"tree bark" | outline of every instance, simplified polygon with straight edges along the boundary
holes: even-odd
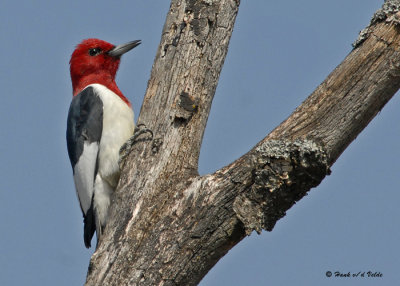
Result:
[[[330,167],[346,148],[390,99],[400,87],[400,12],[400,0],[386,1],[382,8],[376,12],[370,24],[360,35],[353,50],[314,92],[281,124],[247,153],[237,160],[213,174],[199,176],[197,171],[198,159],[202,138],[221,69],[225,58],[239,5],[239,0],[172,0],[139,118],[137,123],[143,123],[153,131],[155,137],[143,136],[141,141],[133,146],[127,159],[123,162],[121,178],[111,206],[109,221],[96,251],[91,258],[86,285],[196,285],[222,256],[253,230],[260,233],[262,229],[271,231],[278,220],[283,217],[288,209],[305,195],[312,187],[316,187],[330,171]]]

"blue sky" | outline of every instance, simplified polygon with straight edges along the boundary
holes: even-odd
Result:
[[[85,250],[82,237],[82,218],[75,192],[65,142],[66,117],[72,95],[68,62],[75,45],[85,38],[96,37],[117,44],[137,39],[142,39],[142,45],[123,57],[117,80],[121,90],[131,101],[138,115],[169,4],[167,0],[113,2],[109,1],[5,1],[0,6],[0,49],[2,57],[0,68],[0,81],[3,89],[0,107],[0,229],[0,285],[83,285],[92,250]],[[400,231],[396,222],[400,216],[399,202],[400,114],[400,97],[396,94],[383,110],[347,149],[332,168],[332,174],[290,210],[272,232],[254,233],[229,252],[202,281],[201,285],[391,285],[398,283]],[[293,111],[343,59],[351,50],[351,45],[360,30],[368,24],[373,13],[384,2],[371,0],[289,1],[242,1],[230,47],[213,104],[201,151],[200,173],[204,174],[215,171],[245,153]],[[357,272],[382,272],[383,278],[326,278],[326,271]]]

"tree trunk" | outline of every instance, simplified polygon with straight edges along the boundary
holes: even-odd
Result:
[[[275,224],[295,202],[301,199],[312,187],[316,187],[330,171],[330,167],[347,147],[389,100],[400,87],[400,12],[400,0],[386,1],[382,8],[376,12],[370,24],[360,35],[353,50],[314,92],[281,124],[251,150],[236,161],[212,174],[199,177],[197,169],[200,146],[219,76],[226,54],[239,4],[239,0],[172,0],[139,118],[137,123],[143,123],[153,131],[155,137],[143,136],[141,141],[133,146],[127,159],[123,162],[121,178],[111,206],[109,221],[97,250],[91,258],[86,285],[196,285],[222,256],[252,231],[272,230]]]

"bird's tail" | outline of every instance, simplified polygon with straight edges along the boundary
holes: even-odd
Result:
[[[96,229],[95,217],[93,208],[93,204],[91,204],[91,206],[88,211],[84,217],[84,241],[86,248],[90,248],[91,246],[91,241],[93,236]]]

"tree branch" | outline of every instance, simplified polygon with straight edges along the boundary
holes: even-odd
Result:
[[[331,166],[345,149],[367,125],[391,98],[399,88],[400,84],[399,79],[400,74],[399,57],[399,24],[396,19],[397,13],[379,22],[373,20],[368,28],[369,37],[363,43],[355,48],[345,59],[287,120],[279,126],[269,135],[267,139],[287,138],[292,140],[296,138],[310,138],[324,145],[329,157],[329,162]],[[381,13],[380,9],[377,14]]]
[[[138,121],[147,125],[164,143],[159,150],[160,156],[167,152],[166,163],[172,164],[170,172],[181,176],[181,173],[197,174],[197,166],[202,138],[221,69],[227,52],[230,38],[238,9],[239,1],[232,0],[208,1],[192,1],[173,0],[163,30],[162,37],[153,67],[147,90]]]
[[[247,153],[237,160],[213,174],[200,177],[197,173],[197,164],[202,137],[221,68],[225,57],[239,2],[232,0],[173,0],[171,5],[139,118],[139,123],[144,123],[153,130],[156,138],[134,145],[124,166],[118,189],[115,194],[108,223],[103,238],[91,260],[86,285],[196,285],[218,260],[238,242],[253,231],[272,230],[275,224],[295,202],[302,198],[313,187],[317,186],[329,172],[330,167],[345,149],[381,109],[400,87],[400,68],[398,15],[400,0],[386,1],[382,9],[377,12],[370,25],[362,34],[354,49],[345,59],[292,115]]]

